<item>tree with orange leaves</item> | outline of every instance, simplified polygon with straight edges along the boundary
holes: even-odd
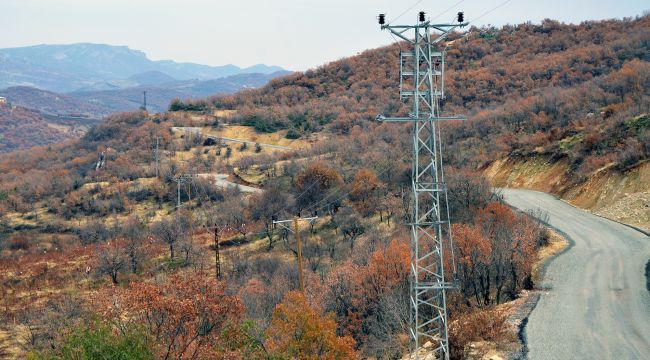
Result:
[[[225,294],[225,284],[208,275],[195,274],[191,276],[173,275],[161,284],[142,282],[131,283],[128,288],[108,290],[108,294],[102,293],[97,298],[97,307],[105,309],[102,314],[104,318],[110,321],[124,334],[135,327],[141,327],[152,336],[158,358],[163,359],[180,359],[219,358],[235,356],[221,346],[225,340],[221,338],[223,331],[239,327],[243,315],[243,307],[237,297]]]
[[[329,166],[323,161],[316,161],[296,177],[295,182],[296,191],[301,194],[297,201],[297,206],[299,210],[305,208],[322,200],[328,196],[329,192],[343,184],[343,179],[337,170]]]
[[[406,344],[409,320],[409,291],[410,251],[407,241],[393,239],[385,248],[381,248],[373,252],[366,266],[360,269],[354,279],[356,284],[353,302],[356,313],[351,315],[360,319],[362,332],[355,334],[356,338],[363,341],[365,350],[377,357],[400,357]]]
[[[482,234],[480,229],[474,226],[465,224],[452,224],[452,231],[457,249],[457,256],[463,293],[468,302],[472,294],[474,295],[477,305],[486,305],[490,299],[490,272],[489,267],[492,255],[492,245],[489,240]]]
[[[495,293],[495,300],[497,304],[503,300],[504,294],[511,298],[515,298],[519,289],[531,286],[530,274],[535,257],[535,251],[537,247],[537,239],[539,235],[539,228],[523,215],[517,215],[503,203],[497,202],[492,202],[478,212],[475,222],[477,227],[481,229],[481,233],[488,239],[491,245],[490,271],[492,275],[486,280],[488,285],[483,288],[487,298],[491,292],[488,288],[490,283],[494,283]]]
[[[354,349],[355,343],[351,337],[347,336],[340,337],[336,335],[336,322],[329,316],[322,316],[316,308],[308,303],[304,295],[299,292],[294,291],[287,293],[282,303],[276,307],[270,326],[267,330],[267,346],[271,353],[284,358],[301,359],[355,359],[357,355]]]
[[[384,293],[401,284],[407,283],[409,273],[410,261],[410,256],[408,244],[393,239],[385,249],[378,250],[373,253],[367,266],[363,271],[365,276],[363,280],[360,284],[362,291],[362,297],[367,301],[373,301],[378,300]]]
[[[358,170],[351,185],[351,189],[350,198],[355,201],[360,212],[366,215],[370,215],[378,210],[381,197],[380,193],[382,188],[382,184],[377,178],[374,172],[369,169],[362,168]]]

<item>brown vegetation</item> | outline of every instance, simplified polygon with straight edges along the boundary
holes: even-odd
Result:
[[[159,358],[258,358],[291,357],[352,358],[357,357],[400,358],[408,345],[409,248],[407,239],[411,197],[410,128],[371,121],[379,113],[390,115],[406,111],[395,95],[397,44],[387,49],[374,50],[309,71],[275,80],[264,88],[196,103],[233,111],[228,121],[251,126],[261,133],[284,129],[286,137],[302,137],[317,131],[325,136],[307,148],[275,154],[205,142],[201,135],[188,131],[171,132],[172,127],[206,126],[206,120],[181,111],[155,115],[139,112],[112,115],[78,141],[0,156],[0,304],[4,324],[22,324],[28,328],[28,350],[43,356],[61,356],[76,340],[105,338],[118,344],[140,338],[138,347]],[[497,338],[503,334],[504,319],[491,311],[495,305],[516,298],[521,290],[532,288],[533,263],[547,236],[539,224],[509,209],[495,196],[477,170],[505,154],[528,157],[537,153],[563,162],[578,173],[600,166],[602,161],[615,162],[615,171],[625,171],[631,163],[648,158],[648,93],[647,31],[650,18],[569,25],[554,22],[476,29],[463,39],[454,34],[449,52],[448,114],[468,110],[471,121],[443,127],[450,195],[449,208],[456,245],[459,291],[448,296],[453,356],[460,359],[467,342]],[[253,195],[219,187],[205,178],[190,176],[177,188],[179,175],[234,173],[233,166],[262,169],[263,193]],[[317,222],[300,229],[304,243],[306,293],[299,295],[295,244],[291,235],[272,222],[298,214],[320,216]],[[156,178],[155,137],[160,138],[160,175]],[[92,337],[108,326],[113,337]],[[220,279],[213,275],[219,255]],[[226,119],[212,120],[211,127]]]

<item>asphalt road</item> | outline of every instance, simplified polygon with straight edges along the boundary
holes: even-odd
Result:
[[[553,360],[576,359],[650,359],[650,292],[646,289],[645,266],[650,258],[650,238],[640,232],[618,223],[601,218],[571,206],[548,194],[528,190],[502,189],[505,200],[513,206],[524,211],[540,208],[548,213],[550,225],[569,236],[573,246],[550,262],[540,287],[549,289],[543,292],[537,305],[530,315],[525,331],[529,351],[528,358],[532,360],[545,359]]]

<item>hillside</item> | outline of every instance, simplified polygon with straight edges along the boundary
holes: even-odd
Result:
[[[451,42],[448,52],[449,60],[445,113],[466,113],[470,120],[461,124],[445,124],[453,164],[480,168],[510,152],[542,152],[570,158],[574,170],[587,170],[600,167],[595,163],[606,161],[607,156],[622,156],[633,148],[641,158],[647,156],[647,124],[629,125],[633,118],[649,112],[650,53],[647,48],[650,37],[650,16],[635,19],[589,22],[578,25],[565,25],[549,20],[540,25],[525,24],[500,28],[472,28],[467,36]],[[325,128],[345,135],[355,126],[368,127],[377,114],[405,114],[406,110],[397,99],[398,44],[386,48],[366,51],[362,55],[331,63],[317,69],[275,80],[261,89],[211,99],[217,108],[237,110],[240,114],[236,121],[253,125],[260,131],[291,128],[303,132],[319,131]]]
[[[279,78],[260,88],[174,104],[173,111],[155,114],[138,111],[111,115],[76,141],[0,155],[0,318],[0,339],[16,358],[24,354],[18,344],[38,354],[58,356],[79,339],[108,339],[108,346],[142,352],[124,357],[302,358],[291,350],[316,341],[324,353],[340,358],[401,358],[408,347],[409,239],[411,172],[410,127],[374,122],[376,115],[406,115],[407,107],[397,99],[398,53],[402,44],[395,44]],[[498,28],[472,28],[467,36],[453,35],[448,45],[446,114],[467,113],[467,123],[442,125],[450,197],[445,209],[451,214],[460,290],[448,293],[451,358],[463,359],[478,341],[518,357],[518,329],[510,323],[515,300],[535,290],[538,259],[555,244],[542,224],[513,211],[492,193],[483,172],[511,159],[549,161],[536,172],[551,172],[573,189],[603,167],[628,178],[647,161],[650,151],[648,126],[650,17],[564,25],[550,20]],[[297,248],[291,234],[273,223],[279,219],[290,219],[295,214],[320,217],[313,223],[302,223],[305,293],[298,291]],[[183,319],[181,327],[167,319]]]
[[[77,138],[83,135],[88,128],[110,113],[135,110],[142,106],[143,92],[147,91],[147,109],[151,112],[165,112],[174,99],[200,98],[217,93],[233,93],[242,89],[255,88],[266,84],[269,80],[283,75],[287,72],[277,72],[266,75],[258,73],[235,75],[213,80],[170,81],[166,83],[167,78],[154,73],[141,74],[140,81],[148,82],[165,81],[164,83],[130,88],[99,91],[89,91],[64,94],[23,86],[11,87],[0,91],[0,96],[5,97],[12,105],[22,108],[17,110],[14,117],[10,116],[11,110],[7,106],[0,119],[4,138],[0,146],[0,152],[7,152],[39,145],[52,144],[66,139]]]
[[[243,89],[257,88],[264,85],[270,80],[287,74],[288,72],[281,71],[269,74],[256,73],[235,75],[213,80],[194,80],[180,81],[153,73],[143,73],[135,75],[144,85],[121,89],[108,86],[109,89],[99,90],[88,90],[62,94],[25,86],[10,87],[0,91],[0,95],[6,98],[14,105],[30,108],[50,115],[77,116],[100,118],[114,112],[137,110],[142,104],[144,90],[148,95],[148,107],[150,111],[158,112],[165,111],[173,99],[201,98],[220,93],[225,94],[234,93]]]
[[[148,79],[141,78],[140,81],[152,83],[145,85],[121,89],[114,89],[98,91],[80,91],[69,93],[67,95],[85,103],[108,109],[112,112],[128,111],[135,110],[142,106],[143,92],[147,91],[147,100],[148,110],[154,112],[161,112],[167,110],[171,101],[177,99],[203,98],[217,93],[226,94],[234,93],[243,89],[255,88],[265,85],[269,80],[288,74],[284,70],[268,74],[256,73],[234,75],[212,80],[189,80],[185,81],[157,82],[164,81],[165,77],[151,78],[151,72]]]
[[[69,95],[23,86],[17,86],[0,90],[0,96],[5,97],[13,105],[32,109],[46,114],[53,115],[68,116],[72,115],[80,117],[100,118],[114,112],[110,108]]]
[[[610,163],[581,178],[576,178],[570,168],[570,164],[564,159],[559,161],[550,157],[539,156],[529,157],[514,156],[495,161],[485,169],[486,176],[491,179],[494,186],[528,188],[555,194],[575,205],[610,219],[629,224],[650,232],[650,163],[646,160],[633,164],[622,171],[617,168],[616,163]]]
[[[206,80],[247,73],[261,73],[268,74],[283,70],[276,66],[257,65],[246,68],[241,68],[234,65],[211,66],[189,63],[180,63],[168,60],[155,61],[149,60],[143,52],[126,47],[101,44],[80,43],[65,45],[40,45],[16,48],[0,49],[0,88],[15,86],[29,86],[56,92],[69,92],[81,89],[88,89],[103,83],[121,88],[145,85],[130,77],[143,73],[155,71],[177,80],[188,80],[193,79]]]
[[[57,126],[46,121],[40,113],[21,107],[12,108],[0,105],[0,153],[4,153],[35,146],[42,146],[60,142],[69,139],[77,138],[79,134],[63,126]]]
[[[561,165],[561,170],[553,175],[562,178],[562,189],[544,186],[545,190],[561,194],[585,187],[597,193],[587,195],[593,198],[610,194],[608,190],[588,186],[593,179],[602,177],[602,169],[615,178],[627,178],[626,173],[650,156],[650,56],[650,16],[634,19],[588,22],[578,25],[565,25],[549,20],[539,25],[525,24],[500,28],[472,28],[466,36],[453,38],[449,47],[447,91],[444,114],[467,113],[469,122],[443,125],[449,163],[455,167],[484,170],[496,160],[513,158],[520,160],[543,158],[552,166]],[[232,96],[213,97],[215,107],[239,111],[235,121],[254,126],[261,132],[285,129],[304,134],[326,130],[340,134],[350,134],[357,128],[367,131],[376,115],[406,114],[408,110],[396,99],[397,59],[399,44],[386,49],[368,50],[360,56],[335,62],[314,70],[272,81],[268,86]],[[636,205],[630,212],[644,212],[645,201],[632,201]],[[495,180],[497,184],[514,186],[518,183]],[[632,222],[644,222],[645,214]]]

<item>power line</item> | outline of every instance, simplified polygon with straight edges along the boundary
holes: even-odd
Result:
[[[472,23],[475,22],[485,16],[496,10],[513,0],[506,0],[504,1],[495,7],[487,11],[480,15],[476,18],[468,22]]]
[[[440,13],[436,16],[430,19],[430,20],[434,20],[440,18],[440,17],[448,12],[465,1],[466,0],[461,0],[459,1],[442,12]]]
[[[389,22],[389,24],[397,20],[408,12],[414,8],[419,4],[425,0],[419,0],[404,11],[396,17]]]
[[[342,195],[334,200],[324,204],[325,205],[319,205],[337,191],[344,188],[344,185],[339,185],[341,186],[337,186],[335,191],[330,193],[324,197],[324,198],[317,202],[313,204],[309,207],[303,210],[304,211],[308,211],[314,208],[323,207],[331,205],[341,200],[348,195],[354,190],[352,189],[351,189],[346,192]],[[382,175],[387,171],[390,169],[388,167],[377,174],[378,177]]]

